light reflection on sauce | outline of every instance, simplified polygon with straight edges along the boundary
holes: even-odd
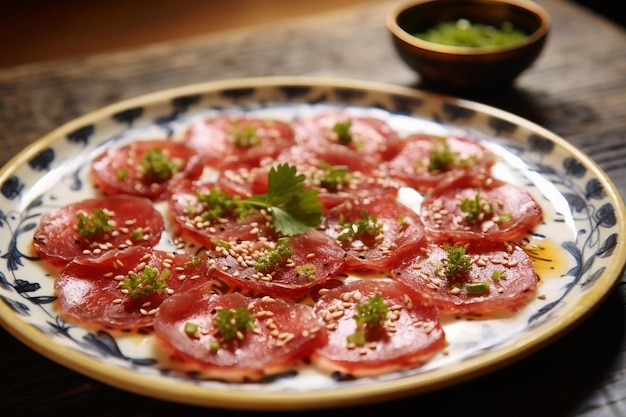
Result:
[[[536,271],[543,281],[552,277],[560,277],[567,274],[573,265],[571,257],[567,251],[561,247],[559,243],[550,239],[543,239],[530,242],[522,247],[532,259]]]

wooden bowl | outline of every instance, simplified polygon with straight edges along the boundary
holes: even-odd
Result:
[[[404,62],[418,73],[424,85],[448,91],[480,90],[485,92],[503,87],[510,86],[519,75],[533,64],[543,50],[550,31],[551,22],[549,14],[535,2],[528,0],[413,0],[400,3],[391,9],[386,16],[386,24],[396,50]],[[524,31],[527,36],[524,40],[514,45],[490,47],[462,46],[451,46],[424,40],[414,35],[425,31],[439,23],[455,21],[465,19],[474,24],[483,24],[500,28],[503,22],[509,22],[514,28]]]

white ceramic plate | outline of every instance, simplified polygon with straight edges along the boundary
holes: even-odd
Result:
[[[339,79],[280,77],[220,81],[169,90],[118,103],[78,118],[51,132],[20,153],[0,171],[0,321],[6,329],[31,348],[61,364],[86,375],[125,390],[177,402],[223,408],[265,410],[310,409],[366,403],[439,389],[481,375],[518,359],[544,346],[578,323],[603,300],[619,279],[626,257],[624,207],[624,203],[610,180],[588,157],[560,137],[524,119],[484,105],[395,86]],[[249,112],[291,120],[333,107],[383,118],[402,133],[421,131],[444,134],[458,132],[483,140],[500,158],[493,175],[525,187],[543,207],[545,220],[525,242],[542,248],[532,251],[541,280],[538,298],[512,317],[475,321],[457,320],[443,323],[450,347],[422,367],[372,378],[340,382],[309,369],[261,383],[229,383],[203,380],[174,373],[155,355],[153,336],[89,330],[63,321],[57,315],[52,284],[54,278],[31,249],[32,233],[43,213],[68,203],[95,195],[88,174],[90,159],[104,148],[137,139],[177,137],[194,118],[229,112]]]

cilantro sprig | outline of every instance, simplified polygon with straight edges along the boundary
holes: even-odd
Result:
[[[305,176],[298,173],[296,167],[285,163],[269,169],[268,178],[268,189],[267,193],[253,196],[237,202],[237,204],[259,208],[267,209],[273,218],[273,225],[275,230],[286,236],[291,236],[304,233],[309,228],[318,227],[322,220],[322,205],[319,201],[317,191],[313,189],[305,189]]]
[[[284,236],[292,236],[304,233],[307,229],[318,227],[322,220],[322,205],[319,201],[317,191],[313,189],[305,189],[305,176],[298,173],[296,167],[285,163],[269,169],[268,178],[268,192],[246,198],[239,196],[232,196],[216,188],[212,189],[207,193],[196,193],[199,202],[204,205],[201,217],[207,220],[213,220],[229,214],[241,218],[246,217],[256,210],[265,209],[273,219],[273,228]]]

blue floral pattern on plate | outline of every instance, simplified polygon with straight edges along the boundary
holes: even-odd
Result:
[[[122,388],[175,401],[232,408],[270,409],[280,403],[282,408],[322,408],[325,398],[333,395],[335,404],[365,402],[399,391],[409,393],[425,391],[434,380],[442,387],[460,376],[490,370],[519,357],[577,323],[615,286],[624,265],[624,204],[605,174],[585,155],[554,134],[514,115],[475,103],[394,86],[355,81],[295,77],[229,80],[165,91],[112,105],[66,124],[30,146],[0,171],[0,317],[2,324],[36,350],[69,367]],[[524,243],[536,260],[542,280],[539,298],[514,316],[485,320],[457,320],[443,323],[450,344],[446,354],[438,355],[424,366],[379,377],[345,381],[326,376],[308,368],[262,382],[236,384],[205,380],[192,373],[174,372],[149,333],[130,334],[87,328],[61,320],[56,310],[53,286],[54,273],[34,255],[31,245],[33,231],[44,212],[96,194],[89,177],[89,161],[104,148],[135,140],[157,138],[175,141],[193,119],[220,114],[248,112],[291,120],[331,108],[344,108],[352,112],[384,118],[401,133],[420,131],[444,135],[462,132],[484,141],[500,158],[493,175],[523,186],[543,205],[545,220]],[[160,244],[166,248],[174,248],[167,234]]]

